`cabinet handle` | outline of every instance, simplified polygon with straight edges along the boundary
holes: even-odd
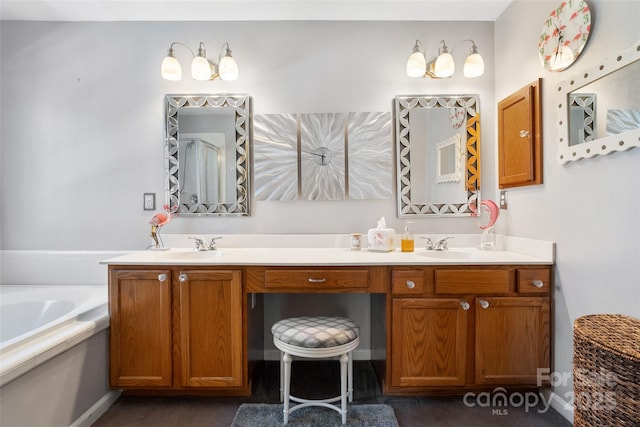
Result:
[[[480,300],[479,302],[480,306],[484,309],[487,309],[489,306],[489,302],[485,300]]]
[[[416,285],[415,286],[415,282],[411,280],[407,280],[406,283],[407,288],[412,289],[414,289]]]
[[[162,273],[160,274],[159,274],[157,278],[159,282],[164,282],[167,278],[166,274]]]
[[[326,279],[324,278],[319,279],[313,278],[309,278],[308,281],[310,283],[325,283],[326,281]]]
[[[520,130],[519,135],[521,138],[525,138],[529,136],[530,134],[531,133],[527,130]]]
[[[537,288],[543,288],[544,284],[542,280],[532,280],[531,283],[531,285]]]
[[[466,311],[470,309],[470,304],[466,301],[460,301],[460,305],[463,310]]]
[[[186,282],[188,279],[188,275],[184,273],[181,273],[179,276],[179,281],[182,282]]]

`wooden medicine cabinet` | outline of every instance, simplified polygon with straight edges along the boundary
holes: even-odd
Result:
[[[542,184],[542,128],[541,105],[541,78],[505,98],[498,103],[498,153],[499,189],[538,184]]]

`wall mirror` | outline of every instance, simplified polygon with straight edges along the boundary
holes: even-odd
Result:
[[[572,161],[629,149],[640,146],[640,86],[637,79],[640,74],[640,40],[632,46],[611,57],[599,62],[596,66],[568,80],[561,82],[557,88],[558,100],[558,110],[559,142],[557,160],[562,164]]]
[[[166,192],[170,207],[177,210],[180,215],[249,215],[249,140],[248,123],[250,115],[249,96],[242,94],[226,94],[222,95],[165,95],[166,124],[165,129],[165,150]]]
[[[411,96],[395,96],[398,217],[427,216],[469,216],[473,213],[469,206],[480,202],[480,125],[478,95],[415,95]]]

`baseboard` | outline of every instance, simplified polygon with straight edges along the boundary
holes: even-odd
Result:
[[[110,406],[117,400],[121,393],[121,390],[112,390],[108,392],[74,422],[69,427],[89,427],[103,414],[107,411]]]
[[[573,424],[574,420],[574,408],[572,404],[566,401],[559,395],[550,390],[544,390],[540,392],[543,393],[545,398],[547,402],[550,402],[550,406],[563,416],[566,419]]]
[[[362,349],[360,350],[357,349],[353,351],[353,360],[371,360],[371,350]],[[271,361],[276,361],[280,360],[280,350],[264,350],[264,360]]]

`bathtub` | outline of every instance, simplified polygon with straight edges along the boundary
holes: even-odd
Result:
[[[100,407],[109,406],[117,397],[108,387],[108,328],[109,324],[107,286],[1,285],[0,293],[0,425],[14,426],[33,425],[62,426],[76,426],[89,425],[97,418]]]

